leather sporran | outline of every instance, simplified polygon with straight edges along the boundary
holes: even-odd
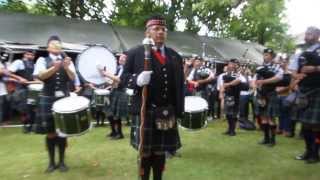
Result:
[[[266,107],[267,103],[266,98],[262,97],[257,97],[257,102],[258,106],[262,108]]]
[[[176,123],[176,119],[174,114],[174,110],[172,106],[167,106],[165,107],[159,107],[155,109],[155,117],[156,117],[155,121],[156,129],[165,131],[170,129],[174,128]]]
[[[235,100],[234,96],[228,96],[225,98],[225,102],[226,106],[231,107],[229,106],[234,106],[235,104]]]

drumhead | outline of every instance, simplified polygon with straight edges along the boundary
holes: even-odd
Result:
[[[78,56],[76,64],[78,70],[81,76],[85,81],[96,84],[98,85],[103,84],[111,80],[109,80],[102,76],[97,67],[103,67],[109,72],[113,74],[117,73],[116,72],[117,62],[115,56],[106,48],[102,46],[94,46],[85,50]]]
[[[95,89],[94,92],[95,94],[100,95],[109,95],[110,93],[110,91],[106,89]]]
[[[70,96],[73,97],[79,96],[76,94],[77,93],[72,92],[70,92]]]
[[[82,96],[78,96],[74,97],[73,96],[69,96],[56,101],[53,105],[52,110],[57,113],[72,113],[76,112],[81,111],[89,107],[89,103],[90,103],[89,99],[86,98]]]
[[[43,84],[32,84],[28,85],[28,87],[29,90],[37,91],[41,91],[43,88]]]
[[[185,106],[185,112],[200,112],[204,111],[208,109],[208,104],[206,100],[200,97],[196,96],[186,96],[185,99],[185,103],[184,108]]]

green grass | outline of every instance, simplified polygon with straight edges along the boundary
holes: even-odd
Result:
[[[183,147],[180,151],[183,157],[168,160],[167,167],[164,178],[166,180],[234,180],[238,179],[251,180],[320,180],[320,163],[313,165],[308,165],[303,162],[293,160],[294,156],[303,151],[303,142],[295,138],[291,139],[283,137],[278,138],[278,145],[272,148],[262,146],[257,144],[261,137],[260,132],[238,130],[238,135],[235,137],[228,137],[221,134],[225,129],[225,122],[220,121],[209,124],[208,128],[194,132],[187,131],[180,129]],[[105,127],[95,129],[85,135],[69,139],[69,146],[67,150],[67,163],[70,167],[70,171],[66,173],[55,172],[48,175],[43,173],[47,165],[47,155],[44,144],[44,136],[40,135],[28,135],[22,134],[20,128],[0,128],[0,179],[3,180],[45,180],[85,180],[89,179],[98,180],[136,180],[137,165],[136,164],[137,153],[129,144],[129,128],[125,127],[125,139],[118,141],[112,141],[105,138],[108,129]]]

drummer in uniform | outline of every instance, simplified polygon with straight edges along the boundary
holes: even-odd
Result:
[[[180,139],[176,122],[171,121],[173,126],[168,129],[164,128],[169,126],[165,123],[173,117],[177,118],[181,117],[184,107],[184,82],[183,61],[181,56],[172,49],[166,46],[165,42],[167,34],[166,21],[162,16],[155,15],[150,18],[146,21],[146,26],[145,35],[150,38],[155,42],[155,46],[152,50],[150,62],[151,67],[151,71],[144,71],[144,65],[145,51],[143,46],[138,46],[128,51],[128,56],[124,71],[121,77],[122,83],[128,83],[128,87],[135,90],[133,98],[132,116],[131,141],[131,145],[136,149],[142,151],[140,158],[139,175],[142,180],[148,180],[150,175],[151,167],[153,170],[153,176],[155,180],[161,180],[163,172],[165,168],[165,151],[173,152],[181,147]],[[148,86],[148,93],[146,105],[146,110],[145,125],[142,130],[140,114],[142,99],[142,86]]]
[[[17,98],[16,99],[18,100],[14,102],[18,107],[21,117],[21,119],[24,125],[24,129],[23,129],[25,133],[31,132],[32,126],[35,118],[34,105],[31,104],[27,102],[28,92],[28,86],[26,85],[30,84],[41,83],[40,81],[34,81],[33,74],[34,68],[34,64],[35,52],[31,50],[24,52],[23,57],[22,59],[18,59],[13,62],[8,68],[8,70],[12,73],[25,80],[25,82],[21,83],[17,83],[16,88],[14,93]]]
[[[239,86],[241,82],[245,82],[245,78],[238,72],[237,73],[238,60],[236,59],[230,59],[227,66],[226,71],[225,73],[221,74],[221,78],[220,93],[222,99],[223,97],[224,101],[224,109],[228,124],[228,128],[226,132],[224,133],[225,135],[234,136],[236,135],[235,128],[236,130],[236,125],[239,112],[239,111],[240,90]]]
[[[261,117],[261,128],[264,132],[264,136],[263,140],[259,142],[259,144],[266,145],[270,147],[274,146],[276,143],[276,132],[277,126],[275,118],[279,116],[279,110],[280,106],[279,101],[276,90],[276,84],[283,79],[283,70],[280,65],[275,63],[274,60],[275,56],[275,52],[269,48],[264,49],[263,57],[264,59],[263,66],[258,67],[256,73],[259,72],[259,68],[265,70],[264,74],[273,74],[272,77],[265,77],[259,78],[260,75],[257,73],[254,79],[254,88],[260,89],[257,94],[256,103],[257,101],[256,110],[257,116]]]
[[[122,75],[124,66],[126,62],[127,56],[126,54],[121,54],[119,58],[118,63],[117,69],[115,75],[111,74],[108,72],[102,70],[102,74],[107,77],[111,79],[113,81],[112,90],[110,96],[110,105],[106,105],[106,111],[109,116],[108,117],[108,121],[109,119],[111,129],[111,133],[106,136],[109,137],[114,140],[120,139],[124,138],[122,130],[122,124],[121,119],[123,118],[127,118],[128,116],[128,102],[129,98],[125,90],[124,84],[120,84],[120,76]]]
[[[40,96],[39,105],[39,111],[38,116],[40,124],[43,128],[46,134],[46,146],[48,151],[49,159],[49,165],[46,171],[48,173],[50,173],[57,169],[58,169],[62,172],[69,170],[64,161],[65,157],[65,150],[67,145],[67,141],[66,137],[61,137],[56,133],[52,111],[52,106],[55,101],[64,97],[69,96],[70,90],[70,82],[75,79],[75,69],[74,65],[71,60],[71,58],[66,56],[62,51],[62,46],[60,38],[57,36],[51,36],[48,40],[47,46],[48,56],[44,58],[42,57],[39,58],[36,63],[35,68],[33,75],[40,79],[40,80],[44,82],[44,86]],[[55,162],[55,147],[57,146],[59,150],[59,162],[57,165]]]

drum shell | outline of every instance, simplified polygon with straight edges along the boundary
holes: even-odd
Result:
[[[39,96],[41,91],[34,90],[30,90],[29,88],[28,93],[28,104],[35,105],[37,105],[39,101]]]
[[[77,112],[69,113],[62,113],[54,112],[54,120],[57,134],[62,134],[68,136],[68,137],[77,135],[81,135],[87,132],[90,128],[91,123],[90,120],[90,116],[89,109],[87,108],[85,109]]]
[[[109,105],[110,103],[109,95],[99,95],[95,93],[94,94],[94,102],[96,103],[93,103],[97,106],[102,106]]]
[[[207,117],[207,110],[203,110],[205,111],[195,112],[184,112],[183,117],[180,121],[180,126],[181,126],[188,129],[195,130],[203,128],[205,126]]]

